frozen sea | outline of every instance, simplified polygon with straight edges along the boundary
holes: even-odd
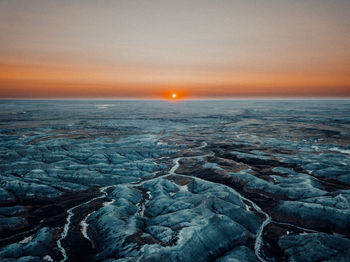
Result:
[[[1,100],[0,108],[0,261],[219,261],[350,261],[350,100],[252,100],[190,101],[22,100]]]

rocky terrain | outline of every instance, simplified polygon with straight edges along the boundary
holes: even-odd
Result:
[[[256,101],[185,101],[181,102],[131,101],[0,101],[0,261],[219,261],[350,261],[350,101]]]

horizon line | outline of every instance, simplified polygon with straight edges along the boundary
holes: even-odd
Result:
[[[236,97],[220,98],[216,97],[194,98],[196,97],[190,98],[171,99],[163,98],[136,98],[128,97],[110,98],[88,97],[83,97],[79,98],[73,97],[35,97],[31,98],[25,97],[18,97],[0,98],[0,101],[170,101],[174,102],[189,101],[219,101],[242,100],[350,100],[350,96],[343,97],[333,96],[301,97],[297,97],[291,96],[292,97],[285,96],[277,97],[273,96],[271,97]]]

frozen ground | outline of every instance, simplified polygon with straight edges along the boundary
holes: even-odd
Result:
[[[350,261],[350,101],[189,101],[185,102],[125,101],[0,101],[0,261],[225,261]]]

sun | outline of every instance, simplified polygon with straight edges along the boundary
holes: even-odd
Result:
[[[169,90],[171,91],[164,92],[162,96],[164,100],[165,98],[166,100],[175,102],[180,101],[184,99],[184,95],[183,91],[179,90]]]

